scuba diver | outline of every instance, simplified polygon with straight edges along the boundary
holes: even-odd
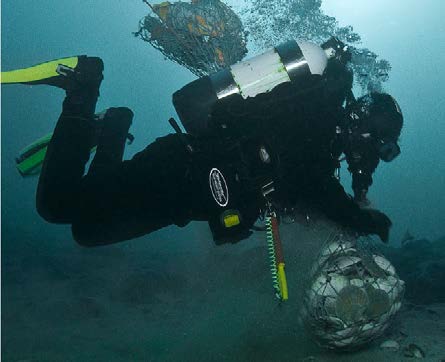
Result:
[[[333,149],[338,137],[337,130],[345,115],[338,95],[346,88],[340,84],[331,87],[324,74],[328,60],[326,56],[332,49],[323,49],[311,43],[290,41],[271,52],[217,73],[191,82],[173,95],[173,102],[187,133],[183,133],[174,120],[169,121],[177,132],[159,138],[129,160],[122,161],[126,138],[134,115],[129,108],[109,108],[99,130],[94,113],[103,74],[103,63],[100,58],[81,56],[61,59],[20,70],[2,73],[2,83],[46,84],[64,89],[66,93],[62,111],[47,150],[37,189],[37,211],[47,222],[71,224],[74,239],[83,246],[104,245],[138,237],[172,224],[183,227],[193,220],[208,221],[215,243],[236,242],[248,237],[256,220],[272,207],[277,210],[303,202],[308,202],[320,209],[330,219],[361,234],[376,234],[384,241],[388,240],[391,220],[380,211],[360,208],[345,191],[333,174],[339,160]],[[386,110],[378,115],[383,121],[374,123],[376,107],[367,107],[363,112],[369,117],[357,127],[359,134],[370,136],[342,138],[356,142],[363,139],[377,151],[386,152],[386,139],[380,137],[380,126],[385,127]],[[93,144],[98,147],[87,174],[85,169]],[[272,58],[278,66],[277,71],[264,72],[265,64],[270,64]],[[252,75],[259,74],[263,71],[265,82],[258,82]]]
[[[340,117],[337,127],[337,138],[332,148],[334,156],[339,160],[337,167],[337,174],[339,178],[340,161],[346,160],[352,179],[352,188],[354,195],[354,200],[362,207],[371,206],[367,196],[368,191],[373,182],[372,176],[381,160],[385,162],[392,162],[400,153],[400,148],[397,143],[403,126],[403,116],[399,105],[393,97],[385,93],[372,92],[356,100],[352,92],[353,84],[353,72],[347,65],[351,60],[351,53],[344,43],[333,37],[322,45],[323,49],[336,49],[336,56],[330,59],[325,71],[324,76],[327,80],[328,87],[334,88],[331,92],[330,102],[335,102],[341,113],[340,105],[344,105],[343,110],[344,116]]]
[[[369,206],[370,202],[367,197],[368,190],[373,182],[372,176],[380,161],[391,162],[400,154],[400,148],[397,142],[403,125],[403,117],[399,106],[393,97],[387,94],[373,92],[362,97],[347,107],[346,112],[347,116],[340,128],[344,152],[352,178],[352,187],[354,194],[354,200],[362,206]]]

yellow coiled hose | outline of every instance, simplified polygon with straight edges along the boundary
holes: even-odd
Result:
[[[285,266],[280,237],[279,238],[278,222],[274,214],[270,213],[265,218],[266,232],[266,236],[269,260],[270,267],[274,291],[277,298],[285,302],[288,298],[288,292],[286,276],[284,266]]]

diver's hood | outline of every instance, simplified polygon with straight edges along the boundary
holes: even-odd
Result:
[[[403,116],[399,106],[393,97],[387,94],[373,92],[368,95],[362,97],[348,106],[347,112],[348,118],[347,120],[349,132],[356,141],[367,142],[372,142],[380,159],[386,162],[390,162],[400,154],[400,148],[397,143],[403,124]]]
[[[396,141],[400,134],[403,124],[403,114],[396,100],[388,94],[373,92],[358,99],[347,107],[346,111],[349,116],[349,122],[355,127],[360,127],[371,133],[373,137],[380,139],[384,139]]]
[[[334,58],[344,64],[348,63],[352,59],[352,55],[348,46],[336,37],[331,37],[330,39],[321,45],[321,46],[325,51],[328,55],[329,58]]]
[[[317,45],[306,41],[291,40],[248,60],[237,63],[228,68],[205,77],[200,78],[188,84],[173,94],[173,104],[185,129],[189,133],[197,135],[204,133],[209,127],[210,117],[213,105],[221,99],[234,94],[240,95],[244,98],[253,97],[261,93],[269,92],[278,85],[286,82],[290,82],[304,88],[311,77],[315,75],[321,76],[325,70],[329,59],[336,55],[336,51],[331,47],[324,49]]]

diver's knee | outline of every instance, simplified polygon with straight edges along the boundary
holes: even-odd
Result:
[[[82,247],[90,248],[95,247],[100,245],[102,244],[97,244],[90,241],[92,240],[86,239],[84,239],[80,237],[76,236],[73,233],[73,238],[78,245]]]
[[[53,223],[55,219],[53,214],[49,211],[47,207],[41,203],[38,202],[36,205],[37,212],[41,218],[45,220],[46,222]]]
[[[92,242],[91,238],[88,237],[82,233],[73,225],[72,228],[72,235],[75,242],[79,245],[83,247],[92,247],[96,246],[96,244]]]
[[[73,238],[77,244],[83,247],[93,247],[102,245],[107,244],[102,241],[97,237],[96,233],[83,223],[73,222],[71,228]]]
[[[131,109],[130,109],[126,107],[111,107],[106,110],[106,115],[104,116],[108,119],[114,119],[125,124],[131,125],[134,114]]]

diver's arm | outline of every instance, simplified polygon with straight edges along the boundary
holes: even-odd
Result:
[[[359,232],[367,234],[377,234],[382,240],[386,242],[389,236],[389,229],[392,224],[389,218],[384,214],[379,211],[371,209],[361,209],[344,190],[339,181],[334,177],[328,177],[316,185],[316,190],[319,196],[319,203],[323,212],[331,219],[346,227],[350,227]]]
[[[373,181],[372,177],[379,163],[379,159],[377,155],[364,155],[357,159],[354,158],[347,154],[346,159],[348,163],[348,169],[351,173],[352,177],[352,188],[354,192],[355,200],[359,202],[365,202],[366,204],[367,199],[366,195],[370,186],[372,185]]]

